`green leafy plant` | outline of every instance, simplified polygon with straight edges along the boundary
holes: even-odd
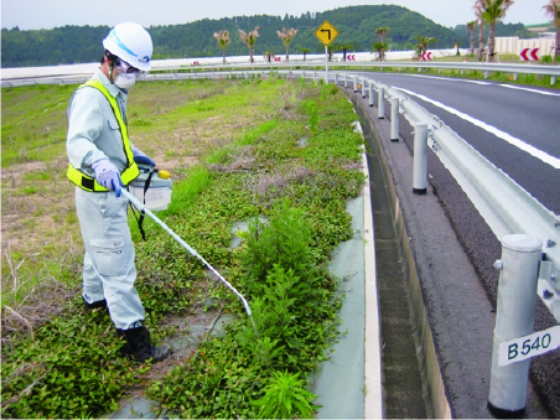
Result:
[[[319,406],[311,404],[318,396],[306,390],[305,385],[305,381],[299,379],[299,374],[293,374],[286,372],[275,372],[273,378],[270,383],[265,389],[265,396],[256,401],[252,401],[251,404],[260,407],[259,418],[276,418],[281,419],[298,417],[307,418],[311,418]]]
[[[243,266],[250,282],[249,286],[258,291],[260,283],[267,279],[268,274],[277,265],[285,270],[293,269],[295,273],[304,273],[309,267],[309,245],[311,241],[311,231],[304,218],[302,210],[291,206],[290,201],[285,199],[276,205],[268,223],[264,223],[256,216],[249,225],[250,236],[248,238],[245,250],[241,257]]]

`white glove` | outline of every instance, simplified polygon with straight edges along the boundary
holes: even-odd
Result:
[[[106,188],[110,191],[115,191],[115,195],[120,198],[121,192],[121,185],[120,174],[117,168],[107,159],[102,159],[95,162],[91,165],[95,173],[95,176],[99,184]]]

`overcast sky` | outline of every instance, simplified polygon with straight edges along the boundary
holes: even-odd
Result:
[[[11,28],[18,25],[20,29],[47,29],[67,25],[91,26],[106,25],[111,26],[124,21],[133,21],[145,26],[187,23],[205,18],[214,19],[245,15],[266,14],[283,16],[287,13],[296,17],[306,12],[320,12],[346,6],[355,5],[394,4],[403,6],[420,13],[432,20],[447,27],[465,23],[474,19],[472,7],[474,0],[314,0],[246,0],[240,1],[230,0],[46,0],[1,0],[1,28]],[[503,22],[532,24],[547,22],[541,7],[550,0],[516,0],[509,10]]]

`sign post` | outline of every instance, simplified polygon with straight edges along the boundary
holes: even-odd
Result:
[[[539,268],[542,252],[542,241],[538,238],[523,234],[509,234],[502,237],[502,259],[496,262],[495,267],[500,270],[495,327],[494,331],[493,350],[488,407],[489,411],[497,418],[520,416],[525,411],[530,361],[521,356],[537,355],[543,350],[549,350],[554,344],[555,333],[551,331],[535,334],[533,332],[536,303],[536,297]]]
[[[326,19],[319,27],[314,34],[325,46],[326,74],[326,83],[329,84],[328,67],[328,46],[339,34],[335,27],[329,22]]]

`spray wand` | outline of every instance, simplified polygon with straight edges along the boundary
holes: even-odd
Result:
[[[143,204],[127,191],[123,188],[121,192],[139,211],[144,212],[166,231],[181,245],[192,255],[204,263],[232,292],[241,300],[248,315],[252,319],[252,313],[248,303],[244,297],[227,281],[195,250],[191,247],[181,238]]]

